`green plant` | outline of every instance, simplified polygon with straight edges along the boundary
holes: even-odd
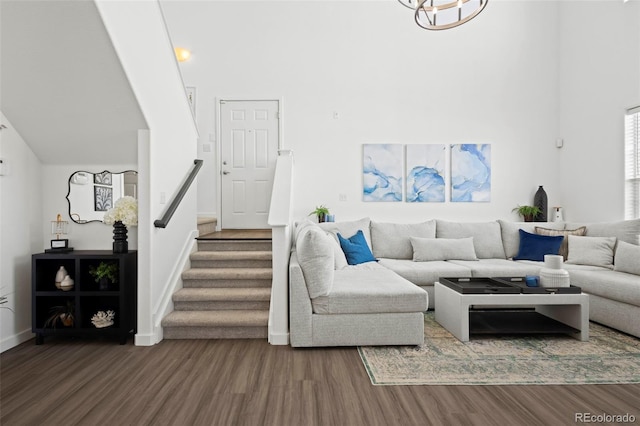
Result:
[[[511,211],[516,212],[523,217],[524,221],[528,222],[533,221],[534,218],[541,213],[541,209],[536,206],[521,206],[519,205]]]
[[[59,320],[65,326],[69,327],[74,325],[75,315],[75,306],[72,300],[68,300],[65,305],[53,306],[50,310],[51,316],[45,321],[44,326],[45,328],[50,327],[55,328]]]
[[[330,213],[329,208],[323,205],[318,205],[320,206],[316,206],[315,210],[308,214],[311,215],[316,215],[318,219],[318,222],[324,222],[325,217]]]
[[[91,266],[89,268],[89,274],[94,277],[96,282],[98,283],[104,278],[108,279],[112,283],[116,283],[118,280],[118,264],[114,263],[100,262],[97,267]]]

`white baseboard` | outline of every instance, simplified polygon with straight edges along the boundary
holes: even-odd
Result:
[[[289,333],[269,333],[269,337],[268,340],[271,345],[289,345]]]
[[[32,333],[31,329],[27,329],[19,333],[8,337],[0,341],[0,353],[4,352],[12,348],[33,338],[34,334]]]

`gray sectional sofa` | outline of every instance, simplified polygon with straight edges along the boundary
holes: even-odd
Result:
[[[441,277],[473,277],[538,275],[544,262],[532,260],[513,260],[521,249],[521,234],[524,240],[532,234],[564,235],[565,268],[569,271],[571,282],[590,295],[590,319],[633,335],[640,337],[640,220],[605,223],[525,222],[496,221],[471,223],[434,220],[411,224],[375,222],[365,218],[356,221],[314,224],[306,220],[297,226],[290,261],[290,338],[292,346],[412,345],[424,343],[423,311],[435,308],[434,283]],[[350,237],[362,230],[367,245],[377,260],[349,266],[336,235]]]

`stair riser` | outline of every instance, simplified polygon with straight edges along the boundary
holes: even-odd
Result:
[[[194,268],[271,268],[273,263],[269,260],[191,260],[191,267]]]
[[[198,228],[199,235],[204,235],[216,232],[216,222],[207,222],[209,223],[204,223],[198,224],[197,228]]]
[[[245,339],[249,338],[264,339],[268,338],[268,331],[267,327],[207,327],[194,326],[196,327],[164,327],[163,334],[165,339]]]
[[[272,246],[271,241],[226,241],[222,240],[208,241],[202,241],[198,241],[198,250],[201,251],[272,251]]]
[[[195,301],[191,302],[181,301],[174,303],[174,309],[177,311],[205,311],[228,310],[263,310],[268,311],[270,303],[269,301]]]
[[[236,280],[232,279],[183,279],[183,287],[190,288],[239,288],[262,287],[271,287],[272,283],[272,279],[263,279],[265,280],[257,279],[242,280],[240,279]]]

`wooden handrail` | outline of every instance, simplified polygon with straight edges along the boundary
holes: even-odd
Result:
[[[154,221],[154,226],[157,228],[166,228],[166,227],[189,188],[203,164],[203,160],[195,159],[193,168],[185,180],[182,186],[171,202],[169,206],[163,215],[162,218]]]

